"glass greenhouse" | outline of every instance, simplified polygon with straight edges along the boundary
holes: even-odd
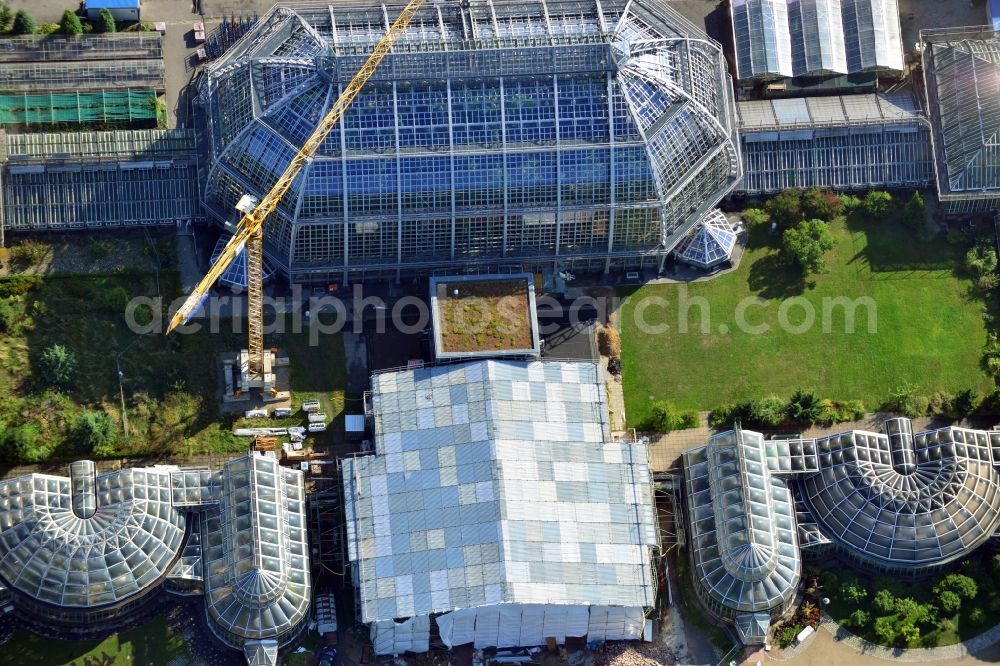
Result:
[[[842,190],[859,190],[880,187],[918,188],[933,184],[934,176],[930,124],[909,92],[831,97],[790,98],[758,101],[742,101],[737,104],[744,177],[737,191],[752,195],[767,194],[791,188],[821,187]]]
[[[480,1],[425,6],[266,224],[265,250],[276,268],[298,282],[425,273],[436,268],[490,265],[517,269],[557,265],[597,271],[660,265],[668,252],[735,184],[740,175],[731,90],[721,47],[661,2],[537,0],[513,4]],[[207,211],[220,222],[233,220],[235,202],[246,193],[261,197],[276,179],[401,8],[339,5],[272,9],[240,43],[206,72],[199,97],[206,129],[209,173],[203,197]]]
[[[0,482],[0,584],[12,586],[14,607],[40,625],[85,637],[114,629],[141,604],[153,599],[166,582],[184,593],[204,592],[209,626],[218,637],[233,648],[243,650],[249,661],[274,653],[303,629],[312,597],[302,472],[280,467],[276,459],[251,454],[228,462],[221,470],[181,469],[171,465],[119,470],[97,475],[95,463],[85,460],[72,463],[69,478],[35,473]]]
[[[831,547],[862,569],[895,574],[924,575],[966,555],[997,534],[1000,523],[1000,475],[993,463],[1000,455],[1000,432],[950,427],[913,434],[909,418],[886,420],[884,433],[851,431],[819,439],[764,439],[759,433],[737,430],[713,436],[707,445],[683,454],[690,544],[701,601],[715,614],[733,622],[745,643],[763,642],[767,627],[765,620],[784,611],[796,593],[802,550],[821,552]]]
[[[654,604],[656,579],[650,560],[658,542],[652,499],[652,483],[644,444],[611,442],[604,386],[596,364],[574,362],[522,362],[489,360],[374,375],[371,411],[374,419],[376,454],[343,461],[349,553],[362,621],[369,624],[378,654],[425,650],[432,621],[446,646],[474,642],[478,648],[542,645],[547,637],[588,636],[590,640],[638,638],[646,609]]]
[[[1000,40],[992,30],[984,27],[945,31],[921,31],[925,85],[934,132],[938,196],[949,213],[1000,210],[1000,143],[996,140],[1000,129]]]
[[[679,260],[702,269],[710,269],[730,260],[736,244],[737,236],[732,225],[721,211],[716,209],[707,214],[689,236],[683,240],[675,251],[675,255]]]
[[[897,0],[732,0],[730,6],[739,79],[848,74],[876,70],[903,70],[903,56]]]
[[[745,644],[762,643],[772,617],[780,616],[793,601],[801,571],[794,514],[794,501],[785,479],[773,472],[771,467],[780,467],[775,451],[769,448],[759,433],[737,430],[713,436],[706,446],[688,451],[683,454],[690,542],[700,598],[716,614],[733,622]]]

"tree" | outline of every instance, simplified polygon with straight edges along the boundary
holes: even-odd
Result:
[[[13,19],[13,13],[9,6],[5,3],[0,3],[0,32],[4,32],[10,29]]]
[[[83,28],[79,18],[73,11],[67,9],[64,12],[60,21],[60,30],[64,35],[71,36],[77,36],[83,33]]]
[[[873,605],[876,610],[881,613],[886,614],[894,612],[896,607],[896,599],[889,590],[881,589],[876,594],[873,600]]]
[[[956,592],[945,590],[939,595],[938,599],[940,603],[941,610],[947,613],[952,614],[957,613],[961,605],[961,599]]]
[[[35,19],[24,10],[19,10],[16,14],[14,18],[12,30],[13,34],[18,35],[29,35],[34,33],[37,27]]]
[[[952,573],[947,575],[934,586],[933,590],[935,594],[939,596],[945,591],[951,591],[956,593],[961,597],[965,599],[971,599],[975,598],[978,592],[978,587],[975,581],[970,577],[962,574]]]
[[[41,374],[46,383],[53,386],[65,388],[71,386],[76,374],[77,364],[75,354],[64,346],[59,344],[54,344],[42,352],[40,359]]]
[[[869,218],[874,221],[885,217],[891,212],[893,204],[892,196],[888,193],[883,191],[870,191],[865,197],[862,203],[862,209]]]
[[[787,415],[790,420],[799,423],[812,423],[819,419],[823,411],[822,401],[813,393],[799,389],[794,392],[789,401],[786,408]]]
[[[99,13],[98,19],[96,23],[97,31],[101,33],[112,33],[116,32],[116,26],[115,21],[110,11],[106,8],[102,8]]]
[[[770,220],[770,216],[765,210],[758,208],[749,208],[744,211],[743,218],[748,227],[753,227],[765,224]]]
[[[897,637],[897,631],[895,618],[888,616],[884,616],[876,619],[874,625],[874,632],[876,636],[882,644],[889,645],[893,644]]]
[[[117,438],[117,426],[104,412],[92,411],[86,411],[81,414],[74,432],[78,450],[83,453],[93,453],[100,457],[105,457],[114,453],[114,445]]]
[[[805,275],[824,272],[826,265],[822,255],[834,247],[834,241],[827,224],[820,219],[812,219],[801,223],[796,227],[786,229],[783,235],[783,250],[793,261],[799,265]]]
[[[816,186],[808,189],[802,194],[801,201],[802,212],[806,218],[816,218],[829,222],[843,213],[844,204],[836,195],[829,191],[820,189]]]
[[[799,223],[804,219],[801,200],[802,192],[799,190],[784,190],[767,202],[766,209],[773,220],[783,227],[791,227]]]
[[[903,212],[903,219],[904,223],[916,230],[923,228],[927,222],[927,212],[926,205],[922,196],[919,191],[915,191],[910,199],[905,206]]]

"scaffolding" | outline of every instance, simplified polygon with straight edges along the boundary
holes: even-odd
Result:
[[[137,121],[157,121],[156,91],[148,89],[105,90],[89,93],[85,92],[0,94],[0,125],[30,126],[61,124],[108,124],[131,123]]]
[[[744,178],[737,191],[749,195],[767,194],[790,188],[824,187],[845,190],[861,190],[876,187],[926,187],[933,182],[934,176],[929,124],[908,92],[880,95],[856,95],[840,97],[804,98],[743,102],[737,104]]]
[[[721,48],[680,17],[656,4],[608,2],[573,2],[424,7],[266,225],[265,248],[274,265],[294,281],[328,281],[424,274],[429,272],[514,263],[528,270],[557,267],[585,271],[657,269],[671,248],[738,182],[741,172],[732,95]],[[385,28],[383,9],[312,7],[272,9],[206,73],[199,92],[207,135],[205,207],[218,222],[229,222],[236,202],[245,194],[259,196],[268,190]]]

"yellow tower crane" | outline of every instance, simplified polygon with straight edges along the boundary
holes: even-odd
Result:
[[[309,162],[409,24],[425,0],[410,0],[395,21],[377,44],[361,68],[345,88],[328,113],[317,126],[266,195],[250,210],[244,211],[233,235],[216,261],[173,316],[167,329],[167,335],[190,318],[205,299],[211,287],[245,247],[247,255],[248,283],[248,325],[249,333],[247,378],[249,386],[263,387],[265,380],[263,321],[263,225],[268,216],[274,211],[294,180]]]

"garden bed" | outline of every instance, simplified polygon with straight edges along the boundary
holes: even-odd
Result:
[[[434,313],[435,345],[437,356],[460,355],[488,355],[492,353],[537,353],[537,337],[532,288],[528,275],[514,277],[473,279],[463,278],[443,278],[432,280],[432,306]]]

